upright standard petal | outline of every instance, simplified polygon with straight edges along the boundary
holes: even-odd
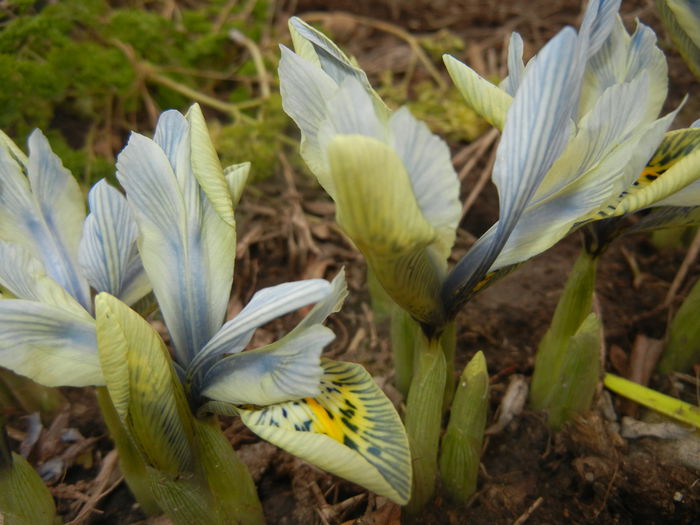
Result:
[[[87,309],[91,308],[88,284],[77,270],[77,254],[82,222],[85,214],[82,194],[76,181],[51,150],[46,138],[37,129],[29,138],[30,154],[25,165],[20,164],[16,150],[5,143],[0,146],[0,239],[22,244],[38,259],[42,262],[48,274],[62,286]]]
[[[78,259],[85,275],[93,288],[98,292],[108,292],[130,305],[134,303],[150,292],[151,288],[141,262],[136,245],[138,230],[129,210],[126,200],[119,191],[109,185],[105,180],[100,180],[91,190],[88,198],[91,212],[85,220],[83,227],[83,235],[80,245]]]
[[[86,313],[79,315],[64,308],[38,302],[15,299],[2,299],[0,303],[0,365],[46,386],[76,386],[103,385],[104,381],[97,354],[94,320]]]
[[[274,444],[328,471],[365,487],[400,504],[405,504],[410,497],[411,483],[411,470],[410,455],[405,430],[393,406],[361,365],[323,360],[324,373],[320,386],[321,393],[317,396],[266,407],[240,407],[239,412],[244,423],[255,433]]]
[[[519,33],[513,32],[510,37],[508,49],[508,75],[501,83],[499,87],[512,97],[516,92],[521,83],[524,72],[525,66],[523,62],[523,54],[524,46],[522,38]]]
[[[697,78],[700,78],[700,8],[694,0],[659,0],[655,2],[659,16],[674,43],[680,52],[689,68]]]
[[[184,366],[201,350],[221,326],[229,298],[235,255],[235,228],[221,217],[197,183],[191,165],[190,135],[182,116],[174,112],[166,112],[162,117],[156,137],[171,137],[169,130],[179,131],[179,140],[163,139],[162,146],[142,135],[134,134],[117,160],[117,177],[126,190],[127,198],[140,232],[139,249],[143,263],[173,339],[178,362]],[[170,158],[175,158],[174,171]]]
[[[299,55],[319,67],[334,80],[340,86],[348,77],[352,77],[361,83],[368,93],[372,95],[374,103],[383,110],[389,111],[371,86],[364,71],[354,63],[329,39],[322,33],[318,31],[297,17],[291,17],[288,24],[295,50]]]
[[[477,243],[457,264],[444,282],[442,295],[449,312],[452,316],[470,296],[474,287],[480,282],[500,252],[543,178],[564,148],[570,131],[570,120],[578,102],[575,86],[580,82],[583,71],[581,60],[581,43],[572,28],[566,28],[551,40],[537,56],[529,68],[508,112],[502,140],[497,152],[493,179],[499,191],[500,217],[496,233],[491,237]]]

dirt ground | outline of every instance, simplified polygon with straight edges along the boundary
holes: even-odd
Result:
[[[396,505],[323,472],[259,440],[234,419],[223,422],[234,446],[252,469],[270,525],[361,523],[365,525],[396,525],[401,522],[433,524],[627,524],[700,523],[700,473],[687,465],[700,462],[697,444],[647,437],[631,440],[620,435],[621,416],[648,417],[645,412],[601,391],[595,409],[555,434],[547,428],[543,415],[526,409],[501,430],[489,435],[485,443],[478,491],[466,507],[455,507],[438,495],[425,514],[411,522]],[[261,287],[299,278],[331,277],[344,265],[351,293],[342,311],[328,322],[338,336],[325,355],[365,364],[401,409],[401,397],[393,388],[387,324],[374,322],[366,287],[364,262],[334,224],[332,203],[312,179],[281,166],[276,174],[246,192],[238,208],[239,247],[231,310],[236,311]],[[495,422],[503,395],[513,376],[531,377],[535,349],[546,329],[568,273],[579,251],[580,237],[573,235],[475,297],[458,317],[458,372],[477,350],[484,350],[491,376],[491,408],[489,424]],[[280,4],[281,13],[348,12],[421,34],[447,29],[464,38],[467,45],[462,57],[483,73],[503,74],[503,43],[512,29],[522,32],[530,55],[561,27],[578,22],[580,3],[570,0],[535,2],[459,0],[301,1]],[[606,370],[627,376],[639,359],[632,349],[646,338],[663,339],[669,311],[674,310],[700,274],[700,265],[692,260],[685,275],[677,276],[688,249],[682,245],[659,249],[647,235],[619,239],[602,258],[595,292],[606,333]],[[63,389],[71,404],[47,427],[31,457],[36,465],[59,461],[51,487],[64,520],[74,523],[125,524],[145,521],[120,479],[111,445],[90,390]],[[474,200],[465,214],[453,256],[455,261],[497,217],[498,203],[495,190],[489,183],[475,191],[493,153],[493,147],[451,143],[458,172],[469,162],[471,167],[463,176],[462,199]],[[357,20],[339,17],[330,22],[340,44],[354,54],[373,77],[390,63],[400,69],[402,53],[411,53],[402,39]],[[691,96],[675,125],[686,125],[700,116],[698,85],[665,37],[650,1],[622,2],[627,29],[633,28],[635,17],[654,28],[669,56],[671,79],[669,107],[675,107],[686,92]],[[649,384],[664,391],[684,385],[686,400],[697,402],[698,377],[665,378],[654,375]],[[295,321],[287,318],[265,326],[255,337],[261,343],[274,339]],[[12,443],[18,446],[30,426],[23,414],[15,414],[10,423]],[[682,277],[678,291],[667,308],[661,307],[675,278]],[[69,447],[56,437],[73,428],[80,436]]]

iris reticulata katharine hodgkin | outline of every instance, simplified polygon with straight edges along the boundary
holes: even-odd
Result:
[[[221,169],[199,107],[194,105],[185,116],[169,110],[160,117],[153,140],[135,132],[117,160],[117,178],[126,191],[126,198],[102,181],[91,192],[92,215],[85,221],[82,245],[77,241],[82,203],[79,187],[42,140],[39,160],[33,148],[26,168],[21,151],[6,139],[1,159],[12,185],[2,183],[0,196],[10,220],[3,220],[1,248],[14,257],[0,268],[0,282],[18,298],[0,300],[0,333],[12,340],[12,348],[0,347],[0,364],[51,385],[106,385],[117,413],[148,462],[165,469],[169,458],[184,467],[197,460],[186,451],[194,436],[191,409],[201,418],[215,411],[238,414],[254,432],[299,456],[403,504],[409,497],[411,474],[405,431],[394,408],[361,365],[321,359],[321,351],[335,336],[320,323],[340,307],[347,292],[342,271],[332,282],[318,279],[288,283],[260,290],[237,316],[225,323],[235,255],[234,208],[247,180],[248,163]],[[273,319],[315,303],[310,311],[290,333],[268,346],[244,351],[257,328]],[[133,302],[152,289],[172,339],[174,362],[156,332],[119,298]],[[147,438],[162,430],[174,451],[154,451]],[[66,373],[44,370],[41,362],[63,361]],[[95,291],[95,319],[84,273]],[[71,201],[46,198],[70,189]],[[55,179],[62,182],[48,192],[47,184]],[[156,399],[158,393],[168,392],[173,399]],[[65,273],[73,280],[56,281]]]
[[[451,56],[444,56],[447,69],[469,106],[503,132],[492,177],[499,192],[500,218],[449,273],[446,264],[459,220],[458,183],[446,146],[403,108],[391,113],[371,88],[364,72],[326,37],[297,18],[289,20],[295,53],[282,46],[280,74],[284,110],[295,120],[302,133],[301,153],[307,164],[337,205],[337,221],[366,257],[388,294],[422,324],[439,324],[454,316],[462,304],[485,283],[486,274],[500,274],[550,247],[569,232],[587,222],[614,215],[627,214],[669,196],[671,179],[682,188],[697,178],[679,166],[672,166],[684,176],[668,176],[652,190],[635,183],[656,150],[677,111],[657,119],[667,93],[667,64],[652,30],[638,22],[634,35],[628,35],[618,14],[620,0],[595,0],[589,3],[579,34],[571,28],[564,29],[526,65],[522,61],[523,43],[517,32],[512,35],[508,54],[509,76],[497,87]],[[433,290],[441,287],[439,299]]]

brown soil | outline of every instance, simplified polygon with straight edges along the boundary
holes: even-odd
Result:
[[[433,524],[539,524],[580,523],[625,524],[700,523],[700,473],[685,466],[666,441],[655,438],[623,439],[605,407],[606,394],[596,408],[555,434],[547,428],[543,415],[526,410],[485,443],[478,491],[467,506],[455,506],[438,496],[422,517],[410,521],[396,506],[338,478],[326,474],[256,438],[235,420],[224,421],[234,446],[252,469],[270,525],[359,523],[385,525],[403,522]],[[285,281],[313,277],[331,277],[344,265],[351,293],[343,310],[329,321],[337,336],[326,355],[363,363],[399,404],[402,397],[391,387],[392,373],[386,325],[374,323],[365,283],[365,264],[333,223],[333,205],[309,176],[280,170],[245,194],[238,209],[239,251],[231,310],[237,310],[260,288]],[[575,234],[477,296],[459,316],[457,371],[479,350],[484,350],[492,377],[490,421],[494,419],[509,380],[515,374],[531,375],[534,350],[547,327],[560,292],[579,249],[579,239]],[[465,60],[479,62],[490,74],[502,72],[502,45],[508,32],[516,28],[523,34],[530,54],[566,23],[578,23],[580,2],[571,0],[543,2],[440,0],[408,2],[363,0],[322,2],[301,0],[280,6],[282,11],[298,13],[342,10],[424,34],[446,28],[466,39]],[[109,462],[111,447],[90,390],[63,389],[70,402],[67,415],[45,433],[30,458],[38,465],[60,457],[65,461],[50,484],[64,520],[75,519],[88,496],[104,491],[82,523],[131,524],[145,519]],[[626,375],[633,345],[639,335],[662,339],[669,310],[658,310],[685,255],[684,246],[657,250],[646,235],[619,239],[601,259],[596,292],[605,327],[608,352],[607,370]],[[655,28],[670,56],[671,84],[670,106],[675,106],[686,92],[692,96],[676,124],[685,125],[697,118],[697,84],[666,40],[649,1],[622,2],[628,29],[635,16]],[[357,56],[362,66],[374,73],[388,66],[380,51],[404,44],[386,33],[353,20],[339,18],[330,24],[340,44]],[[454,258],[463,254],[474,239],[496,219],[498,207],[495,190],[487,185],[462,223]],[[285,319],[268,325],[255,336],[261,342],[276,338],[295,320]],[[463,181],[463,199],[469,194],[488,162],[489,150]],[[76,452],[55,437],[67,428],[79,429],[84,447]],[[693,263],[671,308],[676,308],[700,273],[700,265]],[[23,438],[29,422],[16,412],[9,422],[14,445]],[[618,417],[639,410],[612,399]],[[666,389],[666,379],[653,376],[651,386]],[[456,157],[466,144],[451,144]]]

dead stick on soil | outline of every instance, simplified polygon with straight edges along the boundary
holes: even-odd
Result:
[[[700,232],[699,230],[692,242],[684,259],[672,283],[662,304],[664,308],[668,308],[672,303],[680,287],[688,272],[690,267],[697,257],[700,250]]]
[[[304,15],[305,22],[323,21],[335,18],[345,18],[353,21],[356,23],[366,25],[393,35],[405,41],[424,66],[436,83],[440,89],[446,89],[447,85],[445,81],[421,46],[417,38],[412,35],[398,26],[382,21],[341,12],[312,12]]]
[[[488,162],[476,183],[465,200],[462,210],[462,218],[466,215],[476,200],[490,178],[491,173],[496,157],[496,150],[494,149],[490,157]]]
[[[518,519],[513,522],[513,525],[521,525],[525,523],[539,506],[543,503],[543,497],[538,497],[533,503]]]
[[[65,525],[80,525],[86,522],[89,516],[93,512],[97,511],[96,506],[100,499],[114,490],[124,479],[121,475],[109,488],[105,489],[111,478],[117,466],[118,454],[116,449],[112,449],[105,457],[100,470],[93,483],[92,493],[81,509],[77,517]]]
[[[458,153],[453,159],[453,164],[461,162],[462,158],[473,152],[460,170],[458,176],[459,180],[463,180],[472,170],[477,163],[488,149],[495,141],[499,133],[497,129],[494,128],[483,135],[478,139]]]

